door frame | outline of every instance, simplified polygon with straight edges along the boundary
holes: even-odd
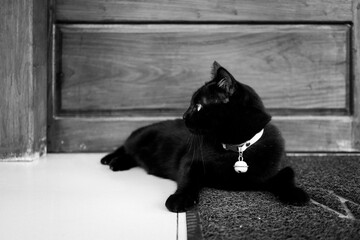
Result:
[[[49,36],[50,17],[50,13],[49,9],[53,9],[53,2],[45,0],[14,0],[10,1],[5,1],[0,9],[0,34],[1,38],[0,45],[1,66],[0,73],[0,161],[31,161],[38,158],[46,153],[47,115],[47,101],[48,57]]]

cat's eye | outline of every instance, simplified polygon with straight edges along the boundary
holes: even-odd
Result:
[[[196,110],[199,112],[203,107],[201,104],[196,104]]]

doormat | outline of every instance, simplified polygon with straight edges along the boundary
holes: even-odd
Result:
[[[202,190],[197,208],[187,213],[187,222],[188,240],[202,239],[206,240],[215,239],[344,239],[360,239],[360,156],[306,156],[302,157],[286,157],[297,174],[297,185],[306,190],[310,196],[311,202],[306,206],[300,207],[284,205],[277,200],[269,192],[248,192],[228,191],[206,188]]]

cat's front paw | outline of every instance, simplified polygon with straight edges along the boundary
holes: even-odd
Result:
[[[109,165],[112,160],[114,159],[114,155],[113,154],[109,154],[105,156],[100,160],[101,164],[105,165]]]
[[[125,154],[124,149],[122,146],[121,148],[113,153],[111,153],[102,158],[100,162],[104,165],[108,165],[111,170],[114,171],[122,171],[127,170],[137,165],[135,161],[129,155]]]
[[[170,195],[165,204],[168,210],[172,212],[185,212],[193,208],[197,203],[197,198],[189,194],[183,193],[178,193]]]

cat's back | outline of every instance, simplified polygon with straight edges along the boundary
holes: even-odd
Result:
[[[149,134],[153,134],[166,135],[171,134],[169,135],[175,134],[175,135],[184,133],[188,132],[182,119],[175,119],[173,120],[169,120],[161,121],[142,127],[139,128],[133,131],[129,137],[129,139],[138,137],[142,135]]]
[[[170,120],[162,121],[149,125],[140,128],[131,133],[131,134],[125,142],[124,147],[130,152],[138,150],[138,148],[147,148],[164,145],[164,144],[169,145],[172,143],[180,145],[185,142],[186,142],[189,136],[189,132],[185,126],[183,119],[176,119],[174,120]]]

